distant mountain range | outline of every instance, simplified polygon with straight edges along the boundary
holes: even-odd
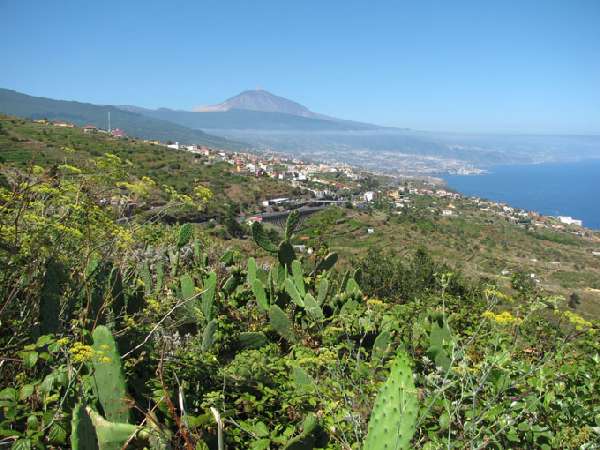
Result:
[[[123,129],[128,135],[150,140],[171,141],[177,141],[181,143],[205,145],[218,148],[233,149],[241,148],[242,144],[220,137],[208,134],[198,129],[193,129],[175,123],[141,114],[137,112],[127,111],[112,105],[97,105],[72,101],[57,100],[41,97],[34,97],[11,90],[0,88],[0,112],[12,115],[33,119],[65,120],[81,126],[86,124],[90,124],[102,128],[107,128],[108,113],[110,112],[112,127]]]
[[[78,125],[91,124],[103,128],[107,128],[107,113],[111,113],[112,127],[123,129],[128,135],[163,141],[202,144],[213,147],[234,150],[245,148],[268,151],[274,150],[317,161],[342,162],[393,173],[438,173],[462,171],[470,171],[475,167],[486,167],[491,165],[575,160],[600,157],[600,136],[559,136],[485,135],[427,132],[396,128],[387,128],[366,123],[342,120],[316,113],[298,103],[262,90],[246,91],[219,104],[200,108],[195,111],[183,111],[164,108],[150,109],[133,106],[100,105],[35,97],[0,88],[0,112],[33,119],[40,118],[70,121]]]
[[[284,130],[307,131],[330,131],[375,130],[384,128],[375,125],[359,122],[338,119],[313,112],[306,107],[293,101],[273,94],[264,90],[247,90],[219,104],[197,108],[193,111],[172,110],[167,108],[151,109],[142,108],[135,106],[119,106],[124,110],[138,113],[151,117],[170,121],[187,127],[200,129],[237,130],[263,130],[280,131]]]
[[[306,107],[298,103],[283,97],[277,96],[265,90],[259,89],[255,90],[246,90],[235,96],[228,99],[220,104],[208,106],[202,106],[194,109],[195,112],[224,112],[237,109],[266,112],[273,112],[318,119],[332,119],[325,116],[312,112]]]

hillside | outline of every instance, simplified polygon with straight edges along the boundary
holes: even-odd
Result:
[[[206,158],[184,151],[176,151],[162,146],[131,139],[119,139],[103,134],[86,134],[79,128],[60,128],[7,116],[0,115],[0,161],[23,170],[32,163],[47,167],[69,162],[70,164],[90,166],[93,160],[108,152],[131,162],[131,166],[127,171],[133,176],[149,176],[160,186],[170,186],[185,194],[191,193],[194,183],[201,183],[215,194],[203,212],[186,211],[170,211],[171,219],[202,221],[215,216],[222,217],[225,213],[228,204],[233,204],[242,209],[253,206],[266,198],[289,195],[292,190],[290,186],[272,179],[251,177],[232,173],[230,165],[220,162],[210,162]],[[164,195],[148,201],[148,207],[165,203]]]
[[[90,124],[100,128],[108,129],[107,116],[110,111],[112,128],[119,128],[125,131],[128,135],[150,140],[169,141],[176,141],[189,144],[199,144],[229,149],[240,148],[241,144],[208,134],[196,129],[191,129],[181,125],[123,110],[111,105],[96,105],[72,101],[57,100],[41,97],[35,97],[6,89],[0,89],[0,112],[6,114],[33,119],[64,120],[80,126]]]
[[[510,291],[512,277],[517,273],[533,274],[539,286],[547,291],[568,298],[575,293],[582,301],[576,309],[589,318],[600,318],[600,256],[594,256],[592,252],[600,250],[600,233],[589,232],[585,239],[569,233],[543,230],[529,231],[489,212],[482,211],[469,199],[449,201],[427,196],[412,196],[412,208],[398,212],[388,206],[376,208],[371,212],[335,208],[311,217],[301,231],[309,239],[306,243],[313,244],[320,238],[346,261],[356,261],[369,252],[380,254],[391,253],[404,259],[422,247],[438,261],[442,261],[470,278],[486,279]],[[442,217],[441,211],[448,208],[452,204],[453,217]]]
[[[599,261],[588,252],[599,242],[597,234],[527,230],[457,199],[453,217],[443,217],[438,210],[451,207],[446,200],[409,194],[407,214],[396,214],[387,200],[328,208],[306,220],[293,211],[282,226],[233,224],[230,203],[249,201],[248,207],[268,194],[292,195],[291,184],[235,173],[231,165],[203,156],[134,140],[87,134],[78,128],[67,129],[0,115],[0,349],[0,444],[12,448],[132,449],[379,450],[494,448],[593,449],[600,437],[599,311],[591,308],[597,298]],[[350,190],[383,189],[387,177],[343,179],[331,173],[325,181],[337,180]],[[213,214],[216,220],[191,222]]]

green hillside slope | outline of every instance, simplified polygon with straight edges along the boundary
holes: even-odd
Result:
[[[209,211],[232,198],[232,185],[248,198],[282,186],[265,179],[233,174],[229,165],[138,141],[85,134],[80,128],[64,129],[0,115],[0,441],[5,448],[133,449],[372,450],[445,449],[596,449],[600,436],[600,322],[582,312],[585,299],[558,297],[528,275],[533,257],[542,265],[557,259],[566,273],[580,278],[561,277],[568,289],[593,285],[598,267],[586,253],[597,242],[594,235],[580,238],[564,233],[527,232],[456,201],[456,217],[444,218],[434,212],[442,203],[430,197],[412,198],[405,218],[391,212],[382,199],[364,209],[332,208],[306,221],[292,213],[282,228],[255,226],[236,240],[214,233],[214,221],[199,223],[165,220],[171,209]],[[513,272],[511,281],[496,277],[493,261]],[[301,244],[315,248],[303,253]]]
[[[185,127],[181,125],[127,111],[108,105],[97,105],[72,101],[57,100],[40,97],[34,97],[11,90],[0,89],[0,112],[21,117],[33,119],[65,120],[80,125],[91,124],[100,128],[108,128],[108,115],[110,111],[112,128],[119,128],[125,131],[128,135],[150,140],[169,141],[175,141],[188,144],[199,144],[229,149],[240,148],[241,144]]]

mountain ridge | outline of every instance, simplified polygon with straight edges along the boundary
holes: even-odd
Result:
[[[218,104],[195,108],[191,111],[173,109],[162,107],[155,109],[144,108],[132,105],[121,105],[121,109],[172,122],[195,129],[210,130],[267,130],[278,131],[285,130],[308,131],[359,131],[385,129],[386,127],[356,121],[340,119],[313,112],[304,105],[261,89],[262,90],[247,90]]]
[[[89,124],[102,128],[107,128],[107,116],[110,111],[113,128],[121,128],[129,135],[145,139],[165,141],[176,141],[186,144],[198,144],[229,149],[236,149],[241,148],[243,144],[220,137],[211,135],[197,129],[193,129],[165,120],[144,115],[138,112],[128,111],[113,105],[102,105],[32,96],[10,89],[0,88],[0,112],[31,119],[65,120],[81,126]]]

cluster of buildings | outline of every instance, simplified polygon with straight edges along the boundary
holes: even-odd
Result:
[[[458,193],[446,190],[434,183],[425,182],[417,183],[408,182],[402,186],[398,186],[381,191],[366,190],[362,191],[360,181],[365,178],[364,172],[359,171],[347,164],[339,163],[312,163],[274,153],[261,155],[245,152],[229,152],[200,145],[186,145],[175,142],[164,143],[153,140],[143,140],[147,143],[164,146],[170,149],[186,151],[203,156],[206,165],[215,162],[224,162],[232,166],[234,172],[258,177],[265,176],[275,179],[288,182],[294,187],[300,188],[304,195],[302,199],[278,198],[263,201],[260,208],[267,211],[288,206],[311,198],[319,200],[328,199],[351,202],[353,206],[361,208],[378,201],[385,200],[392,203],[399,214],[411,207],[411,196],[428,196],[450,201],[438,211],[431,209],[445,217],[451,217],[460,214],[452,201],[460,199],[483,212],[490,212],[512,223],[528,227],[550,228],[556,230],[565,230],[583,235],[583,221],[567,216],[551,217],[513,207],[501,202],[488,201],[475,197],[464,197]],[[119,138],[127,137],[126,133],[118,128],[105,130],[93,125],[86,125],[81,128],[85,134],[103,133]],[[75,128],[75,124],[65,121],[49,121],[45,119],[40,119],[33,122],[64,128]]]
[[[104,134],[108,134],[114,137],[121,138],[126,138],[127,134],[121,129],[117,128],[110,128],[107,130],[100,128],[90,124],[81,127],[84,133],[89,134],[94,134],[99,133]],[[70,122],[65,121],[57,120],[50,121],[46,119],[38,119],[32,121],[35,123],[49,125],[60,128],[76,128],[76,125]]]

